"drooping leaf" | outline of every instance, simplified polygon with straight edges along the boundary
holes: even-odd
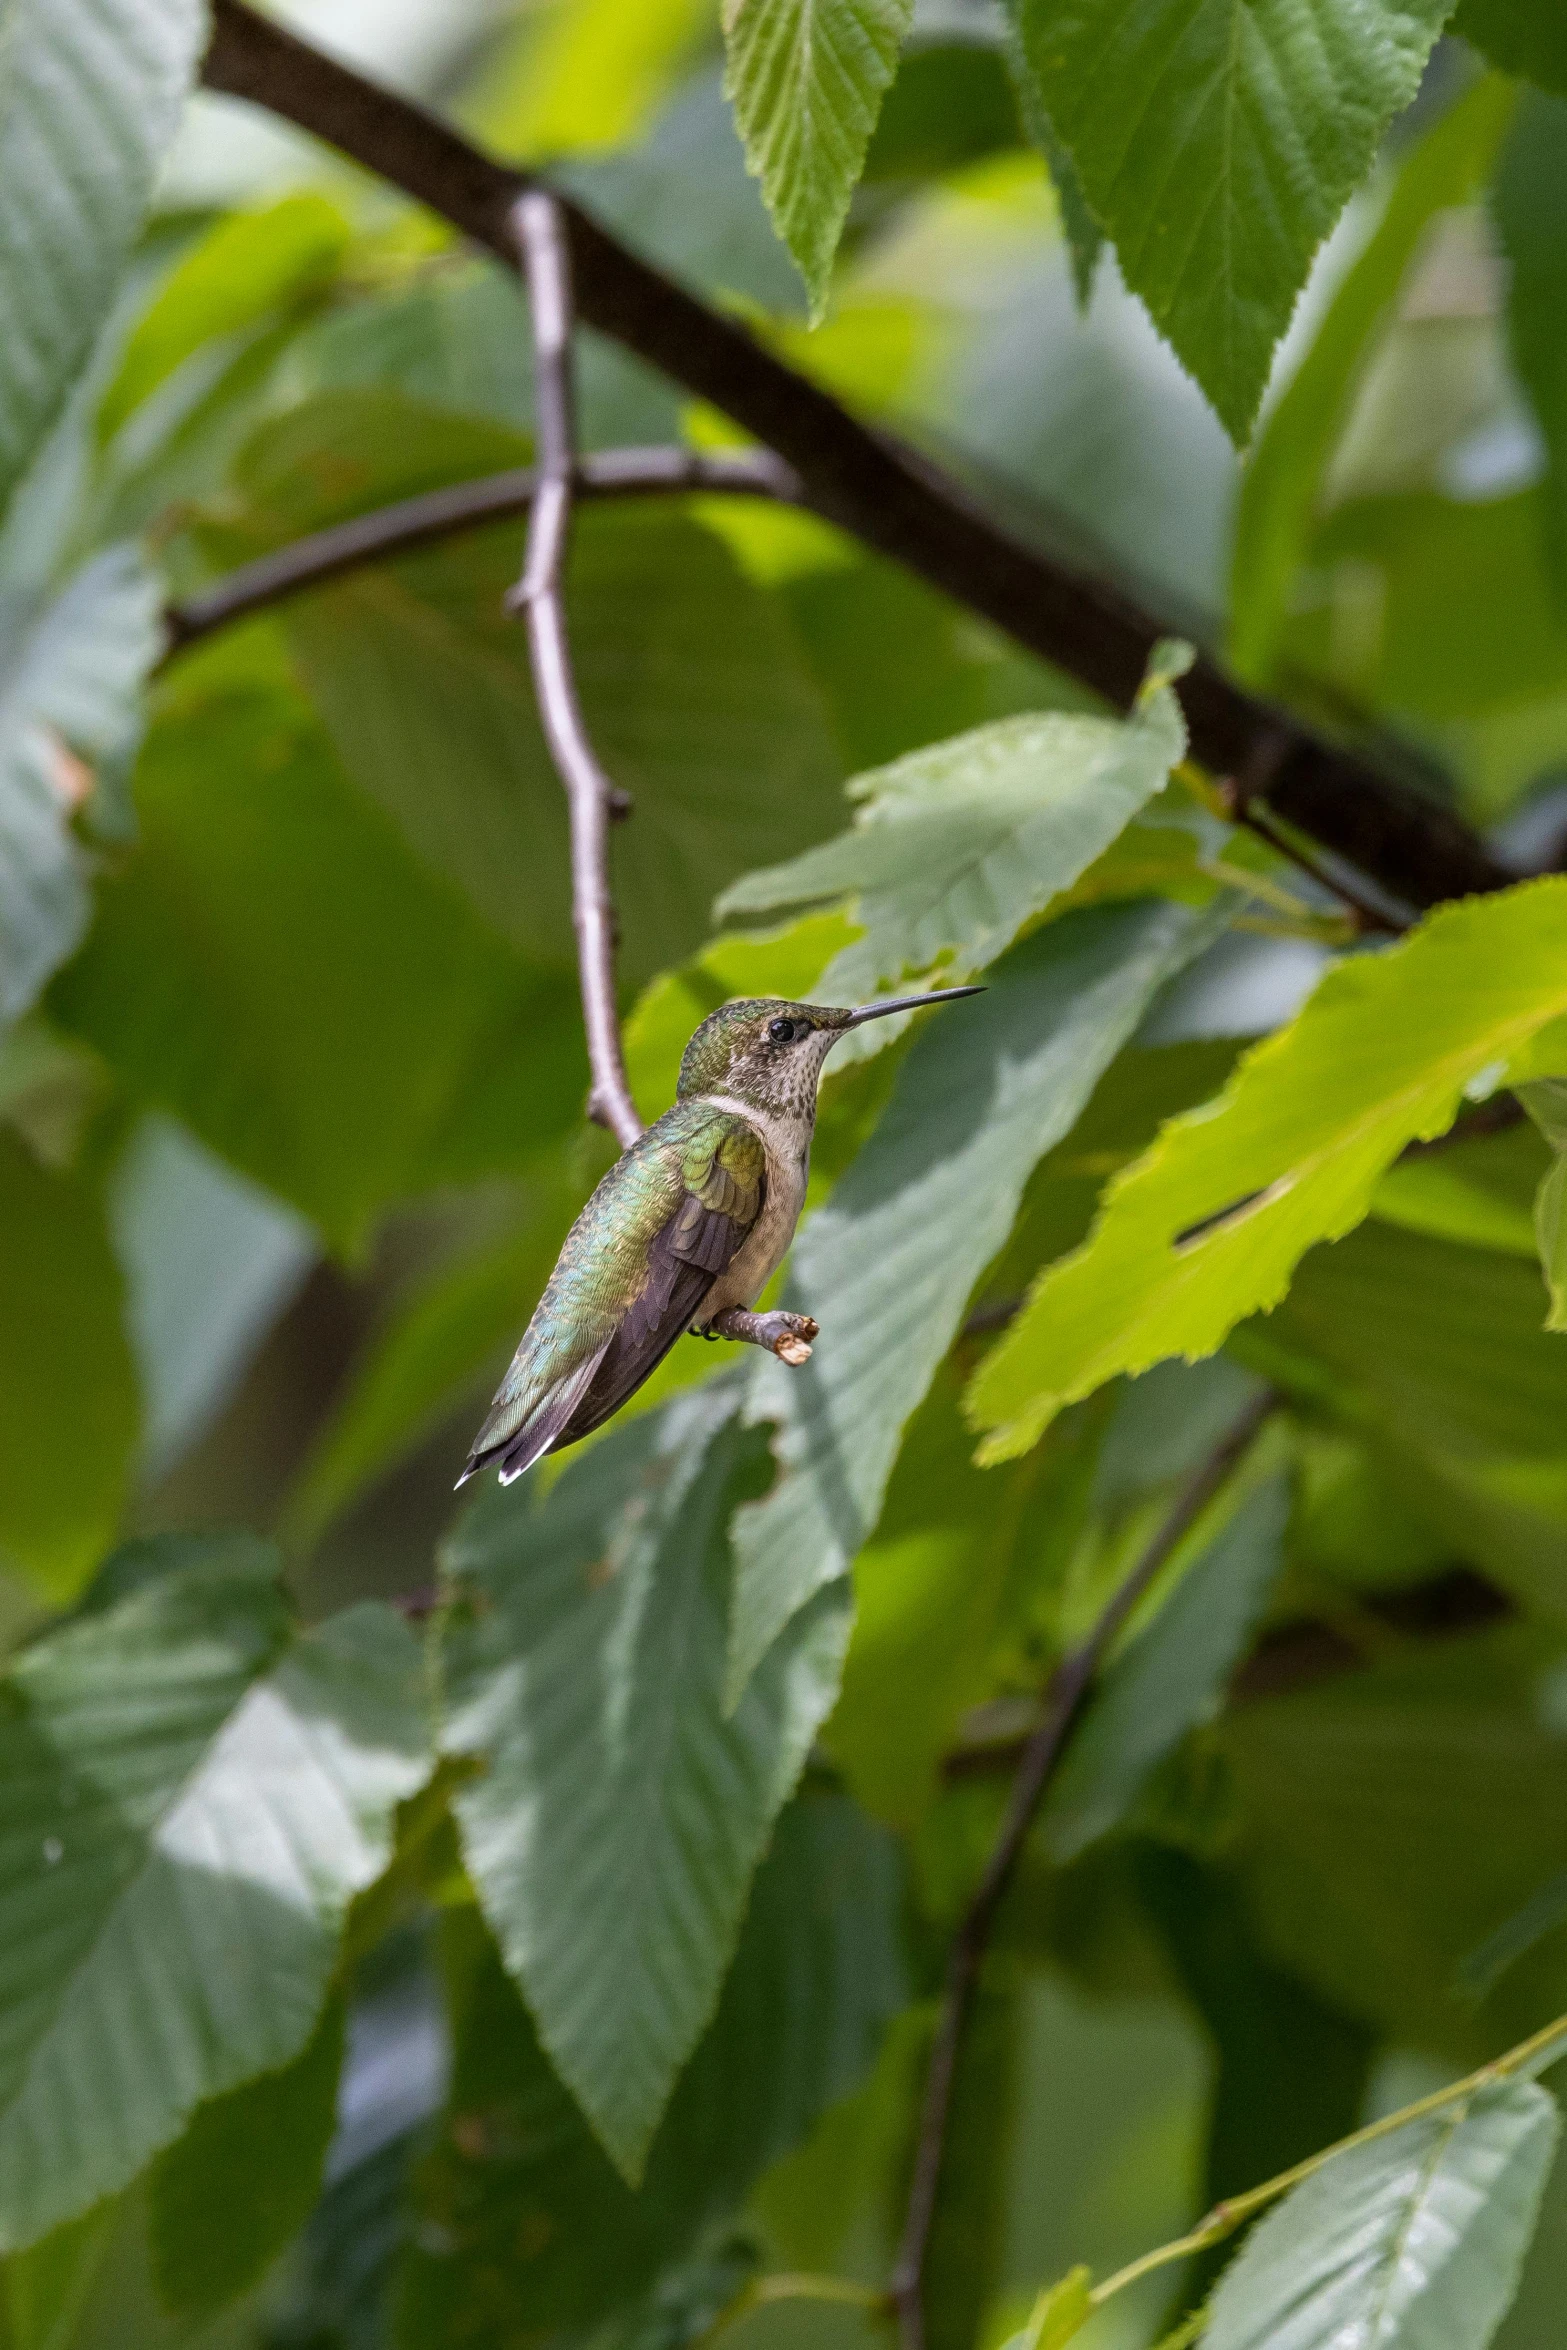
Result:
[[[825,1000],[856,1002],[940,963],[943,982],[978,971],[1004,951],[1029,917],[1076,881],[1166,780],[1185,749],[1185,727],[1170,684],[1189,659],[1183,647],[1166,647],[1156,654],[1139,708],[1128,721],[1056,713],[1007,719],[916,753],[858,779],[848,788],[862,806],[854,829],[790,862],[747,876],[719,899],[719,916],[752,918],[845,902],[865,934],[836,956],[819,982]]]
[[[1451,26],[1508,74],[1525,76],[1560,96],[1567,96],[1567,22],[1551,0],[1461,0]]]
[[[483,1759],[487,1769],[456,1798],[467,1862],[487,1917],[535,2016],[547,2051],[624,2175],[636,2180],[679,2071],[714,2008],[758,1856],[835,1693],[848,1627],[845,1588],[824,1593],[731,1717],[720,1706],[729,1602],[729,1510],[766,1451],[735,1422],[740,1389],[726,1379],[617,1430],[567,1471],[542,1507],[498,1488],[483,1496],[445,1548],[444,1565],[476,1602],[455,1610],[445,1638],[445,1751]]]
[[[778,1425],[779,1482],[765,1500],[741,1511],[735,1534],[740,1565],[731,1638],[730,1695],[736,1694],[794,1611],[846,1569],[875,1526],[903,1427],[955,1335],[971,1290],[1007,1236],[1032,1167],[1067,1131],[1158,987],[1198,949],[1206,916],[1158,903],[1072,913],[1022,944],[991,973],[986,995],[933,1014],[902,1067],[891,1105],[824,1207],[806,1222],[795,1249],[785,1296],[820,1319],[824,1334],[808,1366],[793,1371],[767,1357],[752,1376],[749,1415]]]
[[[0,273],[6,290],[6,329],[0,354],[0,509],[4,505],[82,367],[110,305],[120,271],[142,222],[164,151],[174,134],[207,29],[202,0],[9,0],[0,19],[5,66],[0,92]]]
[[[456,2038],[451,2125],[414,2183],[418,2234],[404,2272],[400,2339],[413,2350],[448,2342],[522,2307],[539,2326],[580,2327],[645,2290],[655,2274],[736,2213],[762,2169],[799,2144],[825,2109],[859,2087],[906,1992],[899,1938],[901,1882],[894,1846],[843,1798],[807,1790],[785,1809],[755,1881],[737,1952],[717,2009],[655,2135],[641,2186],[628,2188],[561,2083],[487,1937],[480,1942],[470,1918],[453,1917],[446,1930]]]
[[[1243,444],[1251,432],[1272,360],[1317,249],[1369,167],[1387,122],[1413,97],[1450,0],[1144,0],[1130,11],[1107,0],[1014,0],[1024,55],[1045,111],[1074,160],[1089,205],[1116,245],[1123,275],[1208,396],[1235,442]]]
[[[1125,1816],[1149,1775],[1191,1728],[1218,1711],[1226,1678],[1251,1639],[1283,1563],[1283,1538],[1289,1507],[1288,1477],[1277,1471],[1246,1496],[1225,1522],[1212,1529],[1165,1605],[1113,1663],[1051,1786],[1041,1817],[1042,1832],[1058,1861],[1071,1860]]]
[[[1509,270],[1508,334],[1513,362],[1544,436],[1549,462],[1542,507],[1546,549],[1558,600],[1567,603],[1567,330],[1562,321],[1567,296],[1567,98],[1523,92],[1496,173],[1492,202]]]
[[[584,1089],[580,1023],[570,971],[544,972],[512,953],[451,891],[419,868],[386,819],[354,791],[308,711],[294,697],[222,680],[185,673],[150,736],[137,781],[142,841],[101,893],[99,918],[85,949],[56,982],[51,1002],[61,1024],[91,1042],[142,1099],[175,1112],[209,1147],[304,1212],[337,1247],[354,1248],[378,1206],[440,1183],[505,1169],[575,1123]]]
[[[752,174],[760,180],[769,210],[805,281],[815,321],[825,312],[833,259],[886,89],[894,77],[899,48],[913,18],[913,0],[725,0],[723,18],[728,60],[726,83]]]
[[[1408,1140],[1445,1130],[1469,1081],[1521,1048],[1567,1004],[1567,886],[1551,880],[1442,908],[1387,954],[1355,957],[1328,973],[1294,1022],[1249,1052],[1216,1104],[1173,1120],[1142,1159],[1112,1180],[1100,1219],[1084,1248],[1043,1274],[1020,1318],[977,1374],[970,1403],[992,1459],[1027,1448],[1061,1405],[1111,1377],[1181,1353],[1193,1360],[1213,1350],[1241,1317],[1278,1302],[1301,1255],[1317,1240],[1342,1236],[1367,1212],[1376,1179]]]
[[[229,1556],[146,1581],[116,1608],[87,1616],[23,1652],[10,1667],[0,1725],[8,1799],[0,1923],[7,1959],[0,1999],[0,2244],[22,2246],[128,2181],[202,2103],[296,2057],[315,2027],[348,1900],[377,1876],[390,1856],[394,1808],[419,1787],[430,1767],[418,1652],[401,1618],[378,1604],[355,1607],[304,1638],[294,1636],[270,1560]]]
[[[1554,2101],[1534,2083],[1503,2080],[1387,2136],[1337,2155],[1261,2221],[1216,2289],[1203,2339],[1209,2350],[1319,2350],[1355,2337],[1404,2350],[1484,2350],[1512,2299],[1561,2127]]]
[[[1567,1332],[1567,1223],[1562,1212],[1567,1201],[1567,1079],[1538,1079],[1519,1088],[1519,1098],[1553,1150],[1553,1163],[1542,1178],[1536,1198],[1534,1220],[1536,1243],[1550,1298],[1546,1329]]]
[[[157,2159],[150,2179],[150,2238],[157,2289],[166,2307],[185,2318],[207,2316],[241,2296],[301,2229],[316,2199],[327,2149],[334,2130],[343,2041],[342,2003],[330,2000],[307,2045],[291,2063],[199,2107],[185,2135]]]
[[[139,1415],[135,1372],[125,1335],[122,1279],[111,1250],[101,1201],[84,1180],[40,1167],[13,1134],[0,1131],[0,1424],[0,1556],[61,1599],[71,1595],[112,1540],[122,1507]]]
[[[1261,686],[1275,684],[1280,633],[1289,611],[1292,585],[1309,552],[1311,527],[1323,493],[1323,476],[1407,271],[1439,214],[1472,199],[1486,178],[1513,111],[1515,93],[1500,77],[1489,77],[1446,112],[1403,161],[1382,219],[1340,286],[1299,367],[1263,426],[1240,482],[1231,570],[1231,656],[1242,673]]]
[[[1045,158],[1072,262],[1073,281],[1080,313],[1087,311],[1105,241],[1103,229],[1089,207],[1074,160],[1057,133],[1044,106],[1040,86],[1030,68],[1022,36],[1019,11],[1011,8],[1004,15],[1006,53],[1019,110],[1031,141]]]
[[[76,945],[89,916],[85,862],[68,828],[72,813],[104,785],[96,812],[115,817],[114,794],[139,735],[141,686],[159,648],[159,588],[137,551],[119,547],[92,560],[42,609],[0,611],[4,648],[0,655],[0,1030],[29,1007],[44,982]]]

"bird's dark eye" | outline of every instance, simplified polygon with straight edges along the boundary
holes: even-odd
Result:
[[[792,1020],[785,1018],[778,1018],[769,1023],[768,1034],[771,1041],[780,1045],[793,1042],[796,1032],[796,1025]]]

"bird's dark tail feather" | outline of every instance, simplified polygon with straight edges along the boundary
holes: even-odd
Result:
[[[498,1464],[502,1485],[513,1483],[548,1450],[578,1405],[592,1381],[607,1350],[607,1345],[551,1388],[517,1428],[487,1444],[481,1439],[470,1455],[456,1483],[458,1489],[483,1468]]]

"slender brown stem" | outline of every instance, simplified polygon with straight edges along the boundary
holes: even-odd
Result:
[[[629,812],[630,799],[612,783],[597,760],[583,720],[573,675],[564,605],[563,578],[575,484],[575,443],[572,368],[573,309],[570,263],[560,206],[554,197],[537,188],[521,195],[514,209],[514,225],[528,286],[533,324],[537,463],[523,575],[509,600],[525,620],[541,723],[566,790],[570,815],[573,915],[591,1080],[588,1112],[628,1150],[644,1131],[625,1076],[614,977],[616,924],[608,877],[608,827],[611,817]]]
[[[1125,708],[1135,696],[1154,643],[1172,630],[1121,586],[1015,537],[927,459],[852,418],[829,394],[767,350],[738,322],[706,307],[570,205],[563,207],[583,319],[721,410],[792,466],[817,510]],[[1240,686],[1205,655],[1178,685],[1195,755],[1214,774],[1247,774],[1267,744],[1267,799],[1275,812],[1413,906],[1503,885],[1511,879],[1461,821],[1395,772],[1392,753],[1363,754],[1330,741]],[[515,268],[518,261],[512,212],[528,182],[413,106],[370,83],[236,0],[214,0],[214,35],[203,72],[208,86],[267,106],[389,180]]]
[[[515,468],[393,503],[294,541],[234,570],[209,588],[170,608],[166,616],[170,657],[222,628],[351,572],[531,509],[537,480],[533,468]],[[801,487],[790,469],[767,451],[703,452],[672,446],[614,449],[580,457],[576,468],[575,496],[587,500],[719,492],[757,496],[788,503],[802,503]]]
[[[1176,1547],[1226,1480],[1280,1399],[1272,1389],[1263,1390],[1187,1482],[1157,1532],[1105,1606],[1084,1640],[1061,1660],[1046,1691],[1044,1716],[1022,1752],[995,1847],[951,1946],[941,2010],[929,2063],[902,2240],[890,2288],[905,2350],[924,2350],[924,2281],[960,2052],[997,1912],[1008,1888],[1038,1808],[1059,1763],[1070,1732],[1106,1653]]]

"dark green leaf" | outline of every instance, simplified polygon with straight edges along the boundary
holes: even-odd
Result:
[[[1543,431],[1550,463],[1542,508],[1547,552],[1559,600],[1567,601],[1567,283],[1567,99],[1523,93],[1497,171],[1492,201],[1510,276],[1508,323],[1512,359]]]
[[[1506,1969],[1567,1920],[1567,1869],[1554,1875],[1461,1962],[1457,1975],[1459,1986],[1472,1996],[1483,1997]]]
[[[1023,52],[1048,117],[1075,162],[1089,206],[1114,240],[1123,273],[1240,444],[1249,437],[1277,346],[1318,247],[1371,162],[1386,124],[1414,95],[1450,0],[1147,0],[1129,11],[1108,0],[1016,0]]]
[[[446,1547],[445,1566],[474,1601],[455,1612],[445,1636],[446,1752],[483,1758],[487,1770],[457,1796],[465,1854],[489,1921],[537,2019],[544,2045],[622,2171],[635,2180],[676,2078],[711,2012],[737,1935],[751,1872],[835,1694],[849,1624],[845,1587],[823,1594],[730,1717],[721,1706],[731,1567],[727,1520],[737,1489],[754,1488],[765,1447],[735,1424],[739,1389],[726,1379],[613,1432],[534,1508],[530,1489],[486,1493]]]
[[[161,2299],[173,2313],[189,2318],[208,2315],[240,2296],[301,2229],[316,2200],[325,2156],[334,2129],[344,2030],[341,2003],[330,2000],[309,2042],[293,2063],[199,2107],[185,2135],[159,2158],[150,2177],[150,2230],[155,2277]]]
[[[1006,1237],[1034,1163],[1069,1131],[1099,1076],[1130,1034],[1155,991],[1201,944],[1203,918],[1182,907],[1158,904],[1071,913],[1023,943],[991,971],[986,995],[938,1013],[912,1046],[887,1113],[824,1207],[806,1223],[794,1252],[787,1296],[820,1319],[824,1337],[802,1371],[765,1360],[753,1376],[749,1414],[778,1424],[779,1484],[766,1500],[741,1512],[735,1536],[740,1565],[731,1638],[730,1694],[737,1692],[795,1610],[847,1568],[876,1523],[903,1429],[955,1334],[973,1286]]]
[[[71,1595],[112,1539],[121,1511],[138,1423],[136,1380],[124,1330],[122,1279],[109,1244],[101,1201],[83,1181],[39,1167],[15,1136],[0,1131],[0,1425],[0,1554],[60,1598]]]
[[[1150,1774],[1190,1729],[1219,1712],[1228,1675],[1252,1638],[1283,1563],[1283,1537],[1289,1509],[1289,1478],[1277,1471],[1245,1496],[1222,1523],[1197,1536],[1175,1592],[1112,1665],[1053,1782],[1041,1818],[1042,1831],[1056,1859],[1069,1861],[1126,1816]]]
[[[1553,0],[1460,0],[1451,29],[1467,39],[1507,73],[1529,77],[1545,89],[1567,97],[1567,20]]]
[[[230,1559],[158,1579],[25,1651],[12,1665],[0,1720],[8,1803],[0,1934],[9,1955],[0,2041],[0,2243],[22,2246],[127,2182],[203,2102],[296,2057],[315,2027],[348,1901],[386,1866],[396,1805],[416,1791],[430,1767],[418,1652],[402,1621],[380,1605],[352,1609],[304,1639],[294,1636],[268,1560],[243,1568]]]

